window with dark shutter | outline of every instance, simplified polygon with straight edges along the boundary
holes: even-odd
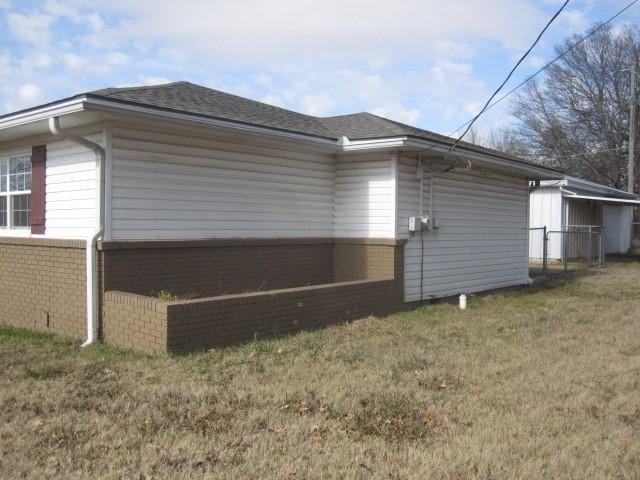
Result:
[[[46,145],[32,147],[31,164],[31,188],[30,199],[26,203],[28,207],[27,213],[32,234],[45,234],[45,197],[46,163]]]

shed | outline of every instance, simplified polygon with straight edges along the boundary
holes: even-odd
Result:
[[[569,259],[584,256],[589,247],[589,237],[592,241],[591,250],[595,252],[603,249],[603,253],[627,253],[631,246],[633,226],[633,208],[640,204],[640,197],[624,191],[566,175],[563,179],[542,181],[538,185],[532,184],[530,196],[530,228],[546,227],[548,234],[548,260],[561,261],[567,255]],[[532,234],[530,244],[530,258],[542,260],[543,255],[543,246],[540,233]]]
[[[151,352],[200,349],[395,311],[408,302],[523,284],[528,282],[528,181],[561,178],[557,172],[504,154],[463,142],[452,151],[453,139],[367,113],[322,118],[306,115],[185,82],[153,86],[102,89],[0,117],[0,234],[1,322],[84,338]]]

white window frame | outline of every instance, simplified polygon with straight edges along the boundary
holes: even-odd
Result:
[[[23,158],[28,158],[30,165],[31,163],[31,155],[27,153],[17,154],[0,157],[0,163],[4,164],[7,173],[6,178],[6,192],[0,192],[0,197],[3,197],[7,199],[7,226],[0,226],[0,231],[26,231],[30,229],[30,225],[22,226],[17,227],[13,225],[13,196],[31,195],[31,189],[22,191],[10,191],[10,163],[12,159]],[[0,181],[2,181],[1,176]]]

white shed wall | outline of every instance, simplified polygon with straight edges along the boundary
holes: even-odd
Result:
[[[341,237],[395,238],[395,208],[396,182],[395,163],[390,154],[379,154],[377,155],[350,155],[339,158],[336,165],[335,192],[334,236]]]
[[[603,221],[605,229],[605,253],[627,253],[631,246],[631,233],[633,218],[633,207],[629,206],[607,205],[603,205]]]
[[[549,258],[554,259],[560,259],[562,247],[561,244],[561,234],[552,232],[558,232],[562,230],[563,222],[563,201],[561,191],[557,188],[539,188],[530,193],[530,221],[529,219],[530,228],[546,226],[549,233],[549,242],[548,246]],[[538,231],[530,233],[529,254],[530,258],[540,260],[543,258],[543,234]]]
[[[116,124],[113,128],[113,146],[111,225],[113,239],[173,239],[215,237],[260,238],[297,237],[329,237],[333,234],[335,158],[329,155],[218,141],[207,138],[152,131]]]
[[[454,171],[446,174],[433,173],[432,192],[428,190],[429,174],[425,169],[423,201],[424,214],[428,214],[430,197],[432,202],[432,215],[438,219],[439,228],[411,236],[407,229],[408,217],[419,214],[418,179],[415,175],[417,161],[409,159],[401,159],[399,183],[399,237],[409,239],[405,249],[405,301],[420,301],[421,234],[424,240],[423,279],[422,299],[487,290],[526,283],[528,274],[527,249],[527,212],[528,184],[526,179],[475,171]]]

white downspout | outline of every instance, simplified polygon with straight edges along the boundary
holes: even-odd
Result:
[[[97,242],[103,236],[105,221],[104,183],[105,159],[105,149],[101,146],[82,137],[63,132],[59,123],[59,117],[49,117],[49,131],[56,137],[69,140],[92,150],[95,154],[98,165],[96,182],[97,186],[98,218],[95,232],[87,238],[86,253],[86,286],[87,308],[87,337],[82,347],[88,346],[96,341],[98,330],[98,293],[97,262],[96,248]]]

